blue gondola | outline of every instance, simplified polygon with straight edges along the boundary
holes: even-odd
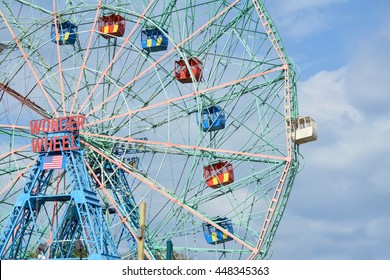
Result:
[[[202,110],[201,121],[202,119],[202,130],[205,132],[220,130],[225,128],[226,118],[225,120],[225,115],[221,107],[217,106],[212,106],[210,107]]]
[[[206,241],[210,244],[218,244],[233,240],[231,237],[221,231],[217,229],[213,226],[207,223],[203,223],[203,230]],[[217,218],[212,221],[214,222],[218,225],[227,230],[229,233],[234,234],[233,230],[233,226],[231,220],[225,217],[224,218],[220,217]]]
[[[70,22],[68,21],[64,21],[66,22],[57,22],[57,30],[58,32],[56,32],[56,26],[53,22],[51,32],[51,38],[52,42],[57,43],[57,42],[61,45],[73,45],[76,41],[77,37],[78,27]]]
[[[151,52],[163,51],[167,49],[168,45],[168,38],[163,33],[168,34],[167,30],[162,30],[155,28],[151,29],[146,29],[142,31],[141,36],[141,44],[143,49],[148,51]]]

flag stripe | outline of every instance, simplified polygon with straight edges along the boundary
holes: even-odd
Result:
[[[44,170],[53,169],[61,169],[63,165],[63,159],[64,159],[62,155],[58,155],[56,156],[47,156],[44,158],[43,167]]]

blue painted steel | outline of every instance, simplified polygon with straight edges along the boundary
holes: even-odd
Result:
[[[226,119],[225,118],[225,114],[221,108],[222,107],[216,106],[212,106],[202,110],[201,118],[201,122],[202,130],[205,132],[220,130],[225,128]]]
[[[57,213],[58,218],[49,247],[46,253],[46,258],[55,259],[66,259],[75,258],[74,253],[75,239],[84,241],[88,259],[121,259],[105,219],[99,199],[91,181],[84,162],[83,150],[62,151],[62,155],[66,158],[67,193],[57,194],[50,185],[58,181],[53,178],[54,171],[40,169],[41,163],[46,156],[51,156],[50,152],[42,153],[38,158],[23,186],[15,203],[12,211],[0,235],[0,259],[21,259],[30,258],[30,254],[41,240],[39,229],[52,224],[51,215],[47,215],[45,204],[55,202],[61,206],[61,211]],[[79,146],[79,138],[75,143]],[[47,221],[41,221],[44,217]]]
[[[210,244],[217,244],[222,243],[233,240],[232,238],[210,224],[206,223],[203,223],[203,230],[206,241]],[[213,222],[225,229],[229,232],[229,233],[234,234],[232,222],[227,218],[224,218],[220,217],[215,219],[214,218]]]
[[[51,38],[52,42],[57,43],[57,42],[61,45],[72,45],[76,43],[77,37],[78,27],[70,22],[68,21],[64,21],[66,22],[57,22],[57,30],[58,32],[56,32],[56,27],[54,23],[52,24],[51,33]],[[58,33],[58,37],[57,38],[57,33]]]
[[[169,33],[165,30],[162,30],[155,28],[151,29],[148,29],[142,30],[141,35],[141,42],[142,48],[150,52],[152,52],[163,51],[167,49],[168,45],[168,39],[166,35],[164,35]]]
[[[24,235],[29,224],[33,222],[31,219],[36,211],[32,211],[32,208],[30,200],[31,195],[36,193],[32,191],[38,183],[40,178],[44,183],[43,176],[39,176],[41,172],[39,168],[40,164],[40,159],[38,159],[34,166],[33,166],[17,199],[6,223],[2,230],[0,237],[0,259],[24,259],[28,250],[29,236]],[[45,176],[51,177],[52,172],[48,172]]]

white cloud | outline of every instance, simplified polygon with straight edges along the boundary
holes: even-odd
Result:
[[[317,122],[319,130],[319,139],[316,146],[310,148],[315,153],[307,155],[311,162],[318,168],[322,168],[329,171],[350,172],[346,174],[358,173],[362,177],[360,172],[366,169],[372,171],[365,174],[370,181],[379,187],[384,181],[383,167],[389,163],[385,155],[390,155],[390,147],[385,139],[390,139],[390,115],[387,107],[390,102],[390,95],[388,91],[387,81],[390,76],[390,71],[386,65],[390,58],[388,51],[390,44],[390,34],[379,29],[377,33],[369,36],[356,47],[348,64],[334,71],[322,71],[315,74],[299,85],[300,115],[311,115]],[[380,177],[368,177],[374,174],[380,175]],[[379,40],[383,43],[378,45]]]
[[[299,90],[300,110],[302,115],[315,115],[315,118],[322,122],[339,124],[348,118],[348,120],[361,121],[362,117],[361,113],[355,108],[352,105],[348,104],[347,91],[345,80],[347,69],[344,67],[335,71],[321,71],[300,84]]]
[[[390,198],[389,178],[390,154],[390,111],[387,107],[390,102],[390,95],[387,84],[390,76],[390,68],[386,65],[390,59],[390,42],[389,19],[384,19],[379,15],[387,9],[370,6],[370,10],[363,14],[368,16],[361,22],[343,22],[352,30],[359,30],[359,33],[347,33],[340,31],[340,22],[329,23],[332,36],[317,41],[313,35],[302,47],[308,49],[320,46],[325,64],[321,69],[330,69],[335,64],[333,70],[318,71],[305,80],[301,80],[298,89],[300,115],[311,115],[318,122],[319,138],[317,142],[301,146],[300,151],[306,160],[303,171],[298,174],[287,208],[274,242],[274,258],[280,259],[388,259],[390,219],[387,217],[390,207],[387,202]],[[275,0],[271,7],[283,34],[294,33],[299,40],[318,31],[323,35],[328,23],[323,21],[332,21],[332,17],[313,19],[313,26],[306,26],[307,30],[295,30],[297,22],[310,22],[310,17],[316,14],[333,15],[340,13],[341,9],[330,9],[341,5],[344,1],[285,1]],[[354,17],[359,18],[363,12],[355,7],[361,2],[353,3],[344,7],[355,11]],[[310,62],[318,60],[318,52],[313,57],[309,51],[306,58]],[[348,58],[343,54],[348,49]]]
[[[390,197],[388,178],[390,162],[390,146],[387,141],[390,137],[390,111],[386,108],[390,101],[390,96],[387,85],[390,75],[390,71],[386,64],[390,61],[390,33],[385,25],[370,34],[361,34],[365,38],[351,43],[350,59],[347,64],[333,71],[320,71],[299,84],[300,115],[311,115],[317,122],[319,130],[319,141],[300,147],[305,160],[305,167],[296,180],[298,183],[292,194],[282,225],[281,230],[274,243],[276,258],[307,259],[388,259],[388,248],[390,221],[388,214],[389,207],[386,202]]]

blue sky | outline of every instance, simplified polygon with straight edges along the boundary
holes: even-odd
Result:
[[[294,60],[301,70],[301,76],[298,87],[300,114],[313,116],[319,126],[319,138],[317,142],[302,145],[300,150],[304,158],[304,168],[297,178],[282,222],[273,244],[273,259],[390,259],[390,188],[389,184],[390,154],[390,113],[387,106],[390,102],[390,96],[387,83],[390,79],[390,71],[388,65],[390,58],[390,19],[388,15],[390,10],[390,1],[384,0],[371,1],[367,0],[266,0],[265,4],[277,27],[290,57]]]

